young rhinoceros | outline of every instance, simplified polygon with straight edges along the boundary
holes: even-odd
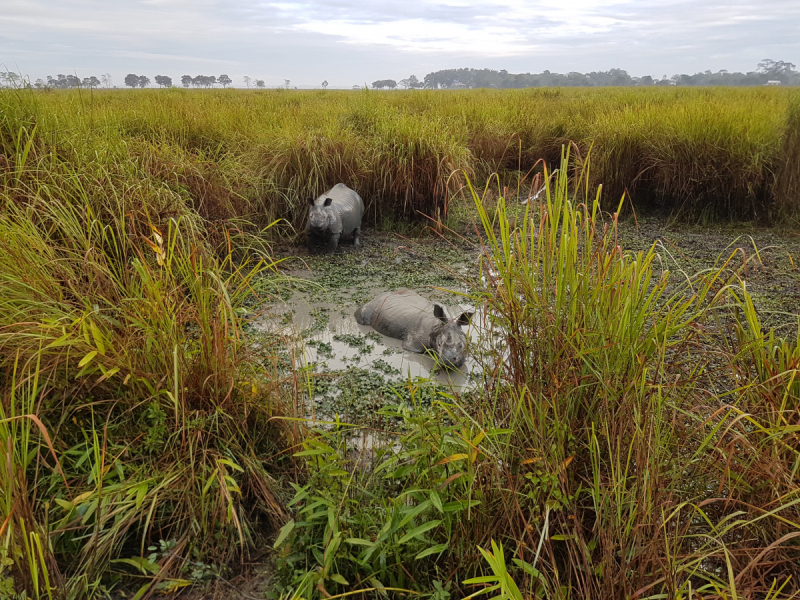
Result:
[[[353,235],[355,247],[360,245],[361,224],[365,206],[357,192],[340,183],[315,200],[309,199],[310,207],[306,229],[306,237],[309,250],[313,252],[316,247],[323,245],[328,253],[332,253],[336,250],[340,237]]]
[[[470,322],[473,313],[463,313],[456,319],[451,319],[442,305],[430,302],[409,289],[395,292],[388,292],[381,294],[357,310],[355,314],[356,321],[361,325],[370,325],[377,331],[387,336],[403,340],[403,349],[421,354],[428,351],[434,351],[445,366],[453,368],[460,368],[466,360],[466,336],[460,327]]]

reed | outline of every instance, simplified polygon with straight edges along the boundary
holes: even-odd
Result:
[[[486,456],[499,456],[506,467],[495,484],[503,509],[486,516],[480,545],[486,558],[490,542],[502,541],[515,561],[508,566],[531,597],[567,598],[735,596],[795,597],[798,550],[794,542],[800,517],[796,471],[800,455],[791,441],[798,416],[797,342],[763,332],[751,298],[730,261],[679,283],[669,271],[669,255],[657,246],[636,254],[625,252],[617,242],[617,211],[604,217],[598,192],[592,195],[587,169],[568,176],[567,154],[552,185],[548,184],[538,215],[530,209],[516,229],[509,223],[502,200],[495,221],[475,194],[487,256],[486,312],[504,342],[495,377],[502,381],[497,399],[484,405],[481,421],[510,431],[507,441],[487,445]]]
[[[282,217],[298,227],[303,222],[306,199],[341,181],[356,188],[367,201],[369,221],[379,223],[384,217],[444,213],[451,195],[464,184],[462,172],[481,182],[497,172],[510,189],[527,193],[525,174],[542,158],[555,169],[563,143],[575,142],[581,156],[593,154],[592,184],[604,183],[609,197],[619,198],[625,190],[634,207],[652,206],[697,217],[779,221],[795,210],[798,194],[793,149],[798,127],[791,89],[608,89],[503,90],[378,92],[195,90],[91,91],[47,93],[4,91],[1,96],[5,161],[11,169],[20,129],[36,127],[35,144],[41,151],[73,154],[74,160],[127,161],[144,165],[149,181],[178,193],[204,216],[215,220],[242,217],[265,224]]]
[[[72,146],[62,154],[48,145],[36,123],[26,122],[4,148],[14,167],[0,174],[0,424],[3,471],[0,480],[3,567],[2,582],[31,597],[79,598],[101,596],[117,574],[148,574],[141,593],[158,584],[173,590],[201,581],[196,564],[224,564],[242,557],[286,518],[277,477],[294,469],[291,459],[270,461],[293,444],[293,432],[278,419],[294,395],[276,356],[267,347],[257,354],[244,344],[242,304],[254,295],[254,279],[281,284],[273,261],[258,240],[251,243],[231,226],[218,227],[184,193],[156,184],[147,155],[128,160],[124,142],[103,144],[104,132],[94,132],[106,154]],[[150,560],[146,548],[173,539],[171,550]],[[233,261],[233,244],[248,257]],[[31,116],[20,111],[17,124]]]
[[[399,406],[381,411],[392,422],[391,443],[379,453],[373,470],[357,469],[347,448],[354,426],[343,424],[308,440],[299,455],[307,460],[312,479],[294,489],[293,516],[276,540],[282,597],[328,597],[345,593],[365,598],[383,589],[410,595],[521,598],[796,598],[799,554],[800,494],[796,437],[800,406],[797,340],[764,331],[734,254],[697,275],[672,274],[670,253],[657,244],[637,254],[624,250],[617,236],[618,211],[603,212],[600,191],[591,186],[588,161],[573,167],[565,152],[556,175],[546,176],[544,194],[513,219],[503,197],[495,204],[473,189],[470,200],[483,255],[480,281],[472,280],[472,299],[481,307],[486,336],[472,352],[485,360],[484,386],[463,396],[429,388],[430,407],[422,402],[427,383],[410,381],[397,388]]]
[[[634,255],[620,247],[615,225],[628,200],[717,217],[791,218],[797,206],[797,97],[784,90],[641,90],[633,89],[376,93],[211,91],[67,92],[0,91],[0,537],[0,583],[30,597],[98,597],[122,575],[143,580],[140,594],[204,582],[282,529],[277,542],[286,594],[322,595],[343,590],[456,593],[484,583],[533,597],[790,597],[798,592],[798,341],[764,331],[743,279],[728,257],[716,268],[688,277],[671,275],[669,254],[658,245]],[[282,343],[249,349],[243,333],[243,309],[258,290],[283,282],[267,243],[282,232],[276,221],[302,225],[305,200],[340,180],[363,193],[371,223],[429,213],[441,224],[459,191],[466,191],[485,259],[485,286],[470,282],[495,331],[486,385],[468,401],[411,381],[385,416],[402,425],[394,449],[368,474],[353,471],[341,429],[307,438],[281,418],[301,394],[292,367],[281,362]],[[531,171],[542,172],[546,193],[512,220],[507,206],[529,190]],[[509,189],[494,207],[469,184],[491,181]],[[295,498],[287,508],[283,479],[295,482]],[[579,156],[561,154],[568,139]],[[432,412],[418,398],[435,396]]]

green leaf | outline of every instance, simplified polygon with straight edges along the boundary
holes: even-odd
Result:
[[[462,582],[464,584],[472,585],[470,584],[488,583],[493,582],[498,580],[497,576],[493,575],[483,576],[469,579]],[[491,589],[496,589],[495,587]]]
[[[311,449],[303,451],[298,452],[293,455],[296,457],[311,456],[330,453],[329,449],[323,449],[325,448],[319,449]]]
[[[330,579],[335,582],[345,586],[349,585],[348,581],[342,576],[338,574],[332,574],[334,575],[330,575]]]
[[[399,540],[398,544],[403,544],[416,537],[421,535],[430,530],[438,526],[443,521],[439,520],[434,520],[423,524],[413,529],[407,533]]]
[[[46,348],[47,349],[55,348],[60,347],[67,344],[71,333],[66,333],[56,340],[50,343]]]
[[[132,600],[141,600],[149,589],[151,585],[151,583],[147,583],[140,588],[132,598]]]
[[[375,544],[368,540],[361,538],[346,538],[344,541],[349,544],[353,545],[357,545],[371,547]]]
[[[59,498],[54,498],[55,502],[63,509],[68,512],[72,510],[75,506],[73,504],[63,499]]]
[[[113,560],[110,562],[127,564],[135,568],[145,574],[148,573],[155,575],[160,571],[160,566],[156,563],[148,558],[136,557],[131,557],[133,558],[118,559]]]
[[[78,365],[79,369],[85,366],[91,362],[91,360],[99,353],[95,350],[90,352],[82,358]]]
[[[217,459],[217,463],[225,465],[231,468],[240,472],[244,472],[244,469],[240,466],[234,463],[230,460],[225,458]]]
[[[514,558],[513,561],[518,567],[522,568],[524,572],[533,577],[539,578],[540,572],[531,564],[520,559]]]
[[[443,552],[448,548],[448,544],[439,544],[428,548],[417,554],[415,558],[418,560],[433,554],[439,554]]]
[[[435,490],[431,490],[430,499],[432,503],[440,513],[444,513],[441,499],[437,491]]]
[[[97,347],[101,355],[105,355],[105,346],[102,334],[98,328],[93,321],[89,322],[93,339],[94,339],[96,347]]]
[[[418,515],[429,507],[430,507],[432,503],[431,500],[427,500],[414,507],[403,507],[401,510],[405,512],[405,516],[398,525],[398,529],[402,528]]]
[[[274,544],[273,543],[273,548],[276,549],[284,542],[295,526],[295,520],[291,520],[282,527],[276,540]]]
[[[481,501],[475,500],[471,500],[468,502],[465,500],[461,500],[459,501],[452,501],[444,504],[443,506],[444,512],[454,512],[464,510],[479,505]]]
[[[137,486],[136,497],[136,508],[138,509],[141,505],[146,495],[148,490],[148,486],[146,482],[144,482]]]

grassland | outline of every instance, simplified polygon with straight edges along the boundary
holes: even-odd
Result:
[[[104,597],[115,588],[142,595],[219,584],[236,568],[274,543],[276,594],[295,598],[385,595],[444,599],[490,589],[505,598],[790,598],[800,594],[799,379],[798,308],[783,306],[790,329],[769,330],[746,281],[760,256],[734,249],[694,272],[673,271],[672,249],[655,244],[635,253],[624,250],[617,221],[623,189],[629,189],[637,209],[652,204],[714,218],[763,218],[791,226],[798,201],[800,103],[791,90],[564,90],[382,93],[187,91],[66,93],[0,92],[0,533],[0,594],[42,598]],[[367,199],[369,224],[397,228],[424,212],[451,224],[464,218],[475,223],[471,241],[484,257],[480,268],[462,281],[496,333],[481,386],[461,395],[413,380],[382,404],[379,424],[392,441],[370,469],[356,469],[348,445],[359,428],[379,426],[373,421],[310,431],[299,422],[313,382],[292,361],[289,342],[276,336],[250,343],[243,322],[248,311],[283,294],[290,284],[273,252],[303,220],[303,199],[339,181],[353,185]],[[559,167],[540,199],[520,206],[516,196],[548,165]],[[498,171],[490,200],[466,184],[485,180]],[[571,162],[561,155],[568,139],[575,142]]]
[[[502,173],[503,184],[527,193],[531,179],[522,180],[540,158],[557,167],[563,143],[575,142],[584,158],[592,150],[591,184],[604,184],[609,199],[628,191],[635,205],[654,205],[713,217],[771,220],[794,214],[799,193],[800,97],[793,89],[562,89],[449,92],[339,92],[144,90],[130,93],[113,91],[2,95],[3,135],[11,161],[18,135],[29,136],[36,125],[34,156],[56,148],[71,164],[124,163],[158,188],[168,187],[193,204],[203,217],[212,219],[251,216],[263,223],[282,217],[297,226],[304,216],[304,199],[321,193],[333,181],[344,181],[368,199],[368,218],[376,225],[388,215],[414,217],[419,209],[427,214],[444,213],[450,195],[464,183],[461,170],[480,183],[492,173]]]

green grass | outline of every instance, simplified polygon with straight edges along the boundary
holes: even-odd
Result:
[[[485,284],[473,288],[473,300],[485,306],[493,350],[482,387],[459,397],[416,381],[399,386],[398,407],[379,410],[391,444],[378,453],[374,469],[362,471],[347,447],[359,430],[347,424],[308,440],[301,455],[307,457],[311,480],[295,489],[294,516],[277,540],[283,597],[303,598],[388,589],[425,597],[445,598],[491,593],[500,598],[797,598],[800,524],[799,453],[796,440],[800,401],[797,340],[764,332],[742,276],[738,254],[692,276],[670,271],[670,254],[658,244],[635,254],[619,246],[617,215],[603,212],[584,172],[572,179],[566,158],[542,202],[512,224],[503,200],[489,211],[479,193],[474,193],[474,214],[485,252]]]
[[[33,597],[79,598],[97,596],[124,576],[144,579],[138,586],[175,589],[201,582],[210,569],[197,568],[197,564],[225,564],[243,556],[282,523],[286,514],[277,477],[295,469],[290,458],[281,458],[298,433],[279,419],[296,394],[272,347],[255,354],[244,342],[242,310],[246,301],[252,301],[256,277],[265,299],[281,279],[261,240],[247,238],[232,223],[220,228],[189,204],[186,197],[149,177],[147,161],[122,159],[120,146],[106,145],[91,154],[90,146],[46,153],[39,144],[41,129],[29,122],[4,149],[14,166],[0,175],[0,414],[3,470],[0,479],[4,584],[13,580],[17,592]],[[147,549],[163,541],[171,548],[166,555],[149,559]]]
[[[56,153],[77,166],[93,163],[128,165],[158,189],[168,188],[205,217],[214,220],[244,217],[263,225],[279,217],[301,226],[307,197],[317,195],[339,181],[358,189],[368,205],[368,220],[376,224],[393,215],[415,216],[416,211],[444,215],[451,195],[464,184],[463,172],[480,182],[496,171],[511,191],[529,192],[531,177],[524,179],[540,158],[557,167],[562,144],[574,141],[583,157],[593,154],[592,184],[604,183],[608,198],[619,198],[626,189],[637,207],[653,205],[716,218],[779,219],[796,214],[800,193],[797,168],[797,91],[780,89],[608,89],[577,89],[372,92],[192,90],[110,91],[41,93],[5,90],[0,96],[4,153],[11,170],[28,135],[37,127],[28,159],[36,161]]]
[[[394,589],[441,599],[489,585],[513,598],[791,597],[798,594],[798,364],[797,338],[766,331],[734,259],[693,275],[670,273],[670,253],[658,245],[634,254],[619,246],[617,221],[623,189],[631,189],[635,206],[653,202],[699,215],[788,219],[798,209],[797,96],[792,90],[617,90],[612,89],[385,93],[196,91],[42,93],[0,90],[0,591],[40,598],[100,597],[123,584],[133,593],[204,585],[266,545],[275,533],[280,593],[297,598]],[[286,340],[270,339],[252,349],[242,328],[245,307],[279,296],[285,283],[268,245],[302,223],[304,199],[339,181],[353,185],[365,198],[371,225],[401,220],[426,211],[440,226],[448,221],[448,204],[460,193],[473,202],[470,211],[484,255],[484,286],[470,278],[472,299],[485,306],[496,335],[481,388],[459,398],[424,382],[406,382],[378,418],[395,444],[380,455],[374,469],[353,469],[352,424],[309,435],[292,419],[303,416],[304,377],[286,364]],[[522,206],[510,197],[534,166],[548,182],[543,200]],[[474,192],[468,181],[485,183],[496,170],[500,200]],[[562,156],[565,142],[574,141],[572,163]]]

